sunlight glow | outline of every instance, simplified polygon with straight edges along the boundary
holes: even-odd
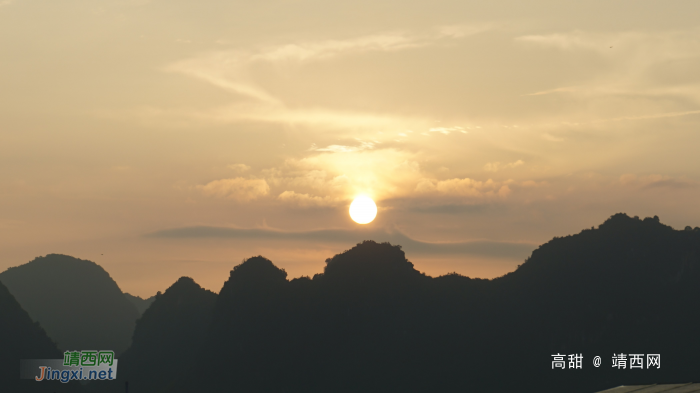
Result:
[[[374,201],[370,198],[366,196],[359,196],[352,202],[349,209],[349,213],[352,219],[356,222],[360,224],[365,224],[369,223],[373,221],[377,214],[377,207]]]

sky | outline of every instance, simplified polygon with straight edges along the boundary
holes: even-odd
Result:
[[[417,269],[435,277],[454,271],[470,277],[493,278],[515,270],[540,243],[599,225],[618,211],[642,217],[658,215],[663,223],[679,228],[700,226],[700,153],[700,1],[597,0],[585,1],[522,0],[466,1],[162,0],[0,0],[0,271],[53,252],[94,261],[104,267],[124,291],[144,297],[163,291],[184,274],[217,293],[233,266],[254,255],[264,255],[294,277],[321,273],[326,259],[368,239],[401,245]],[[368,195],[378,203],[378,218],[366,226],[352,222],[347,210],[357,195]]]

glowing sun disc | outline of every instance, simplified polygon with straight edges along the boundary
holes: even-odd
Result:
[[[360,224],[365,224],[369,223],[374,220],[377,214],[377,207],[373,200],[366,196],[359,196],[352,202],[349,209],[349,213],[352,219],[356,222]]]

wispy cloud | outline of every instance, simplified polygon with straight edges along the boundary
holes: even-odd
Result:
[[[238,163],[240,164],[231,164],[227,166],[230,169],[238,173],[242,173],[250,170],[252,168],[249,166],[244,164]]]
[[[333,40],[317,41],[289,44],[268,48],[250,56],[249,61],[266,61],[270,62],[289,61],[315,61],[327,59],[345,54],[372,51],[394,51],[403,50],[425,45],[421,40],[401,32],[391,32],[340,40]]]
[[[605,119],[597,120],[589,122],[590,124],[608,122],[624,121],[633,120],[647,120],[678,117],[700,114],[700,110],[691,110],[693,111],[670,112],[636,116],[627,116]]]
[[[497,182],[490,179],[486,181],[480,181],[468,178],[454,178],[445,180],[423,179],[418,182],[415,191],[421,193],[433,193],[451,196],[458,196],[476,198],[506,198],[511,192],[507,182]]]
[[[465,134],[468,133],[463,127],[456,126],[454,127],[434,127],[429,129],[430,132],[434,132],[444,134],[444,135],[448,135],[453,132],[460,132]]]
[[[367,126],[402,129],[408,128],[407,119],[368,113],[353,113],[321,108],[289,107],[282,98],[269,91],[256,79],[254,70],[261,65],[268,64],[278,68],[302,66],[312,62],[325,61],[341,56],[350,56],[370,52],[394,52],[435,45],[443,41],[460,39],[492,29],[491,25],[468,26],[456,25],[437,27],[428,32],[414,34],[406,32],[386,32],[344,39],[324,40],[301,42],[244,50],[229,50],[208,52],[174,62],[164,67],[165,71],[186,75],[206,82],[235,94],[240,98],[247,98],[248,102],[240,102],[226,107],[190,114],[195,117],[215,121],[231,121],[250,120],[293,123],[307,123],[328,124],[339,127],[363,127]],[[454,127],[436,131],[446,133],[456,131],[467,133],[462,127]]]
[[[517,161],[505,164],[502,165],[500,162],[492,162],[485,164],[484,169],[485,171],[496,172],[503,169],[507,169],[519,167],[519,166],[524,165],[524,161],[520,160],[517,160]]]
[[[262,171],[261,176],[279,192],[290,191],[301,194],[328,196],[333,200],[346,200],[355,196],[359,193],[366,193],[377,199],[384,199],[410,192],[416,181],[422,177],[420,167],[412,153],[389,148],[345,151],[322,151],[300,159],[288,159],[282,165]]]
[[[676,189],[695,188],[699,186],[697,182],[682,178],[675,178],[667,175],[653,174],[640,176],[633,174],[625,174],[619,177],[619,183],[624,186],[630,186],[643,189],[650,189],[665,188]]]
[[[526,94],[524,95],[527,96],[537,96],[558,93],[572,92],[576,90],[572,87],[561,87],[563,88],[558,88],[542,91]]]
[[[233,199],[239,201],[249,201],[269,194],[270,187],[264,179],[247,179],[238,177],[236,178],[216,180],[196,187],[205,195],[208,196]]]
[[[175,62],[165,67],[166,71],[175,72],[198,78],[224,89],[268,103],[280,103],[280,101],[267,92],[251,77],[250,69],[255,63],[306,62],[326,60],[334,57],[374,51],[399,51],[433,44],[442,39],[457,39],[492,29],[488,24],[478,26],[451,26],[438,28],[436,32],[421,34],[411,34],[404,32],[389,32],[338,40],[327,40],[292,43],[246,51],[237,50],[211,52]]]
[[[609,50],[622,40],[626,35],[616,34],[614,36],[598,34],[588,33],[581,31],[575,31],[566,33],[556,33],[541,35],[527,35],[516,37],[516,41],[524,43],[539,45],[545,47],[551,47],[564,50],[571,50],[584,48],[598,50]]]
[[[562,52],[561,56],[569,56],[575,53],[584,61],[590,61],[591,66],[587,68],[591,78],[588,83],[575,86],[566,86],[524,94],[528,96],[537,96],[558,93],[568,93],[588,100],[609,97],[655,101],[665,99],[676,102],[681,96],[700,105],[700,95],[696,73],[692,70],[697,69],[698,59],[694,54],[700,50],[700,29],[695,29],[654,32],[645,31],[597,32],[580,30],[538,35],[524,35],[515,38],[516,42],[533,48],[554,49]],[[648,108],[636,104],[641,113],[648,112]],[[653,114],[647,117],[634,115],[629,118],[655,118]],[[669,111],[665,108],[654,108],[660,112]]]
[[[532,244],[509,242],[486,241],[482,240],[458,242],[448,242],[442,243],[421,241],[412,238],[395,229],[350,230],[342,229],[328,229],[304,231],[287,231],[268,228],[242,228],[199,226],[161,230],[147,235],[146,237],[171,239],[192,238],[219,238],[242,239],[280,240],[340,243],[349,245],[358,243],[364,240],[386,241],[400,245],[408,252],[417,254],[440,255],[471,255],[498,258],[511,258],[524,259],[536,247]]]
[[[249,68],[251,64],[251,55],[245,52],[233,51],[221,51],[205,54],[175,62],[165,67],[164,71],[179,73],[202,80],[223,89],[270,104],[282,104],[279,100],[271,95],[256,83],[249,74]]]
[[[317,147],[314,143],[309,150],[314,151],[325,152],[344,153],[365,150],[373,149],[378,142],[379,141],[360,141],[359,140],[360,144],[356,146],[336,145],[331,145],[321,148]]]
[[[297,193],[293,191],[283,191],[277,198],[278,200],[291,205],[304,208],[313,207],[329,207],[336,206],[343,201],[341,198],[333,198],[327,195],[323,197],[301,193]]]

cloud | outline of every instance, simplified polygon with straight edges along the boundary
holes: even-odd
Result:
[[[546,95],[556,93],[560,93],[571,92],[575,91],[575,88],[571,87],[563,87],[561,88],[557,88],[533,93],[525,94],[525,96],[533,96]]]
[[[700,29],[693,28],[684,30],[658,31],[632,31],[610,32],[573,31],[539,35],[525,35],[515,38],[516,42],[533,47],[558,49],[568,57],[572,51],[583,56],[580,60],[592,62],[589,68],[590,80],[575,87],[562,87],[535,92],[527,95],[534,96],[565,92],[569,94],[569,99],[580,98],[589,102],[595,99],[614,99],[619,102],[635,99],[634,109],[630,115],[621,114],[618,118],[601,121],[643,119],[683,116],[695,113],[700,102],[697,73],[691,70],[697,69],[698,59],[694,54],[700,50]],[[669,113],[669,107],[657,105],[664,101],[679,103],[677,111]],[[605,64],[604,68],[600,69],[600,64]],[[606,108],[611,104],[607,101]]]
[[[286,231],[269,228],[242,228],[198,226],[162,230],[148,234],[146,237],[171,239],[192,238],[258,239],[263,240],[276,240],[321,242],[351,244],[355,244],[365,240],[386,241],[403,246],[407,253],[434,255],[472,255],[484,257],[525,259],[536,246],[528,243],[485,241],[485,240],[442,243],[421,241],[412,238],[395,229],[348,230],[344,229],[330,229],[303,231]]]
[[[528,35],[516,37],[516,41],[531,44],[539,45],[545,47],[552,47],[564,50],[571,50],[581,48],[602,50],[609,49],[610,45],[613,41],[610,37],[606,37],[599,35],[587,34],[581,31],[576,31],[569,33],[556,33],[544,35]]]
[[[8,6],[14,3],[14,0],[1,0],[0,3],[0,7],[7,6]]]
[[[445,135],[449,135],[452,132],[460,132],[465,134],[468,133],[463,127],[434,127],[429,129],[430,132],[435,132],[440,133]]]
[[[495,28],[495,26],[491,24],[483,24],[479,25],[457,25],[443,26],[438,28],[438,37],[462,38],[463,37],[472,35],[491,30]]]
[[[224,179],[213,181],[205,185],[196,186],[204,195],[208,196],[233,199],[239,201],[249,201],[266,195],[270,192],[270,187],[264,179],[248,179],[237,177],[238,178]]]
[[[316,196],[312,196],[308,194],[302,194],[291,191],[285,191],[276,198],[280,201],[303,208],[316,207],[329,207],[338,205],[343,200],[336,199],[329,196],[322,197]]]
[[[525,164],[522,160],[517,160],[517,161],[510,163],[502,165],[501,164],[500,162],[494,162],[485,164],[484,169],[485,171],[496,172],[502,169],[507,169],[514,168]]]
[[[422,126],[422,120],[412,122],[405,116],[394,117],[364,113],[345,112],[320,108],[289,107],[278,95],[270,91],[258,76],[257,70],[264,69],[270,71],[301,67],[314,62],[325,61],[342,56],[349,56],[372,52],[393,52],[434,45],[447,40],[460,39],[492,29],[492,25],[453,25],[434,28],[422,33],[412,33],[399,31],[378,33],[343,39],[319,40],[287,43],[279,45],[244,49],[211,51],[176,61],[165,66],[163,71],[177,73],[201,80],[237,95],[240,100],[234,104],[212,110],[193,112],[189,116],[202,120],[230,122],[245,120],[291,123],[322,124],[341,128],[364,127],[405,129],[412,126]],[[181,111],[170,112],[154,110],[149,115],[182,116]],[[458,127],[439,132],[460,131],[466,133],[464,129]]]
[[[455,196],[479,198],[491,198],[495,197],[506,198],[511,192],[509,186],[501,182],[495,182],[491,179],[484,181],[479,181],[468,178],[455,178],[446,180],[421,179],[416,186],[415,191],[421,193],[435,193],[444,195]]]
[[[263,171],[263,175],[267,178],[269,183],[279,187],[321,191],[326,193],[330,192],[334,185],[342,184],[343,177],[338,179],[334,178],[326,171],[316,167],[312,168],[302,168],[297,162],[290,160],[280,168],[275,168]]]
[[[317,148],[315,144],[313,144],[310,150],[314,151],[325,152],[344,153],[364,150],[373,149],[377,142],[360,141],[360,146],[330,145],[323,148]]]
[[[165,67],[164,71],[179,73],[205,81],[217,87],[269,104],[280,104],[280,101],[255,83],[249,74],[250,58],[249,54],[237,51],[220,51],[205,54],[175,62]]]
[[[525,180],[527,181],[522,181],[520,184],[521,187],[530,188],[547,186],[549,182],[544,181],[538,182],[531,180]]]
[[[445,204],[441,204],[418,206],[410,206],[404,209],[408,211],[425,214],[446,214],[450,215],[483,213],[487,210],[488,204],[469,204],[447,203]]]
[[[698,186],[698,183],[683,180],[668,178],[669,179],[664,179],[652,182],[645,185],[644,188],[664,188],[677,189],[694,188]]]
[[[270,62],[289,61],[295,61],[299,62],[323,60],[342,55],[355,53],[375,51],[385,52],[405,50],[433,44],[435,41],[448,38],[456,39],[476,34],[492,29],[491,25],[454,25],[435,28],[436,32],[430,32],[422,34],[412,34],[405,32],[385,32],[346,39],[313,41],[286,44],[267,48],[260,51],[250,57],[250,61],[266,61]]]
[[[324,151],[299,159],[288,159],[282,165],[262,171],[262,175],[271,186],[283,191],[293,191],[298,194],[328,196],[333,200],[348,200],[359,194],[367,194],[376,200],[380,200],[409,194],[419,179],[424,177],[413,153],[391,148],[379,149],[345,151],[340,154]]]
[[[321,128],[325,131],[350,130],[353,136],[361,135],[377,139],[377,133],[389,130],[401,130],[411,127],[422,127],[427,124],[429,120],[418,117],[378,114],[348,110],[297,107],[293,109],[289,108],[275,98],[271,98],[274,102],[252,101],[238,101],[228,104],[206,109],[168,109],[149,107],[141,108],[130,113],[146,124],[173,127],[187,127],[205,125],[229,124],[239,122],[261,122],[266,123],[309,126]],[[111,117],[116,116],[112,114],[106,114]]]
[[[227,166],[227,167],[238,173],[242,173],[247,171],[251,169],[251,167],[247,165],[243,164],[231,164]]]
[[[249,57],[251,61],[266,61],[270,62],[289,61],[309,61],[326,59],[348,53],[374,51],[394,51],[407,49],[422,45],[420,40],[401,32],[390,32],[370,35],[342,40],[329,40],[287,44],[266,49]]]
[[[259,86],[251,76],[250,70],[256,63],[287,63],[291,62],[298,63],[325,60],[342,55],[374,51],[397,51],[430,45],[441,39],[460,38],[488,30],[491,26],[482,25],[478,26],[450,26],[438,28],[438,32],[414,35],[403,32],[386,32],[339,40],[326,40],[291,43],[245,51],[239,50],[211,52],[175,62],[165,67],[166,71],[180,73],[206,81],[221,88],[268,103],[277,104],[281,102]]]
[[[624,186],[638,187],[642,189],[667,188],[676,189],[694,188],[698,186],[697,182],[693,182],[688,180],[673,178],[669,176],[657,174],[652,174],[644,176],[638,176],[634,174],[622,174],[619,179],[619,183]]]
[[[316,151],[321,151],[338,153],[347,152],[351,152],[359,150],[358,148],[350,146],[338,145],[330,145],[324,148],[316,148],[316,146],[312,146],[313,150]]]
[[[595,121],[591,121],[590,124],[609,122],[623,121],[632,120],[647,120],[678,117],[700,114],[700,110],[692,110],[690,111],[685,111],[653,114],[636,116],[628,116],[597,120]]]

